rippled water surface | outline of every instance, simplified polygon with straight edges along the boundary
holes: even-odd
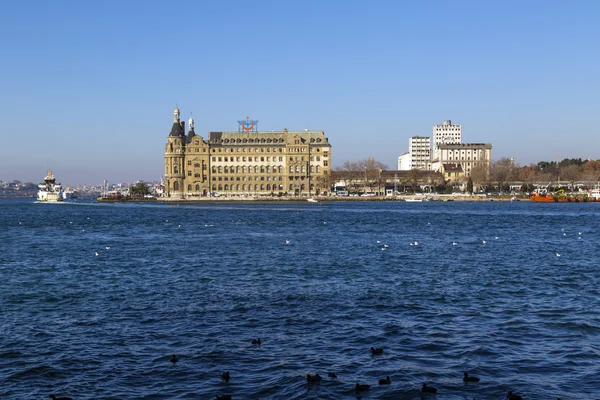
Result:
[[[356,382],[374,385],[358,397],[366,399],[420,399],[422,382],[438,388],[437,399],[504,399],[509,389],[528,399],[600,399],[600,204],[460,203],[384,203],[208,204],[194,205],[66,203],[62,204],[36,204],[29,200],[0,200],[0,398],[5,399],[42,399],[53,393],[79,399],[214,399],[216,395],[230,394],[236,399],[352,399]],[[306,373],[323,375],[321,384],[306,384]],[[479,383],[462,383],[463,371],[482,378]],[[376,382],[389,374],[393,384],[380,387]],[[383,355],[372,356],[369,348],[384,347]],[[232,374],[229,383],[219,379],[224,370]],[[175,365],[168,361],[173,353],[181,360]],[[327,378],[327,372],[336,372],[337,379]],[[260,336],[261,346],[250,344]]]

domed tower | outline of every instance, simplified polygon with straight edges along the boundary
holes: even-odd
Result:
[[[183,197],[184,188],[183,183],[185,171],[185,148],[186,144],[185,127],[185,122],[180,121],[180,112],[177,106],[174,111],[174,122],[165,147],[165,195],[168,197],[179,198]]]
[[[194,129],[194,121],[191,115],[188,121],[188,127],[187,142],[190,143],[193,137],[196,136]]]

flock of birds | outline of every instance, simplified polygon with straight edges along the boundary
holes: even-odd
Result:
[[[323,378],[317,372],[315,375],[307,374],[306,379],[307,383],[320,383]],[[372,385],[364,383],[356,383],[354,388],[356,393],[368,391]],[[423,383],[421,390],[422,393],[429,393],[434,394],[438,392],[438,388]],[[480,381],[480,378],[474,376],[470,376],[468,372],[464,372],[463,377],[463,381],[466,383],[471,382],[475,383]],[[383,355],[384,349],[380,348],[370,347],[370,351],[373,356]],[[507,395],[507,400],[524,400],[521,396],[509,391]],[[392,382],[390,376],[386,376],[385,378],[378,381],[378,385],[390,385]],[[228,371],[222,373],[221,378],[224,382],[228,383],[232,377]],[[232,395],[224,394],[222,395],[216,395],[216,400],[232,400]],[[261,338],[251,339],[251,345],[261,345]],[[175,354],[170,357],[170,361],[174,366],[179,360]],[[337,379],[337,374],[334,372],[328,372],[328,378]],[[52,400],[72,400],[68,398],[55,398],[51,395]]]

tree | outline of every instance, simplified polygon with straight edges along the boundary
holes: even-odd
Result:
[[[497,182],[499,191],[503,191],[506,184],[514,175],[514,163],[512,159],[508,158],[502,158],[499,160],[494,162],[492,166],[492,176],[494,181]]]
[[[132,196],[135,197],[142,197],[148,194],[149,194],[149,189],[145,183],[141,182],[140,182],[135,185],[131,187],[130,187],[129,191]]]
[[[467,183],[467,192],[472,195],[473,193],[473,180],[470,176]]]
[[[477,191],[484,186],[488,184],[490,178],[489,169],[489,164],[486,162],[481,162],[471,168],[470,178],[473,180],[474,187]]]

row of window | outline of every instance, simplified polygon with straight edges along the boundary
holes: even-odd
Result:
[[[231,143],[232,144],[237,143],[235,144],[246,143],[259,143],[263,144],[280,143],[285,143],[283,138],[276,139],[276,138],[270,139],[272,138],[264,138],[258,139],[248,138],[226,139],[222,139],[222,143],[227,144]],[[309,143],[321,143],[323,139],[319,138],[315,139],[316,138],[311,138]],[[296,145],[301,139],[296,139]],[[218,143],[215,140],[214,143]]]
[[[259,153],[263,153],[267,152],[268,153],[272,152],[275,153],[277,152],[282,153],[284,148],[248,148],[244,147],[240,148],[240,147],[231,148],[227,147],[223,148],[219,147],[220,148],[213,148],[212,151],[213,153],[217,152],[222,153],[222,152],[227,153],[247,153],[245,152],[252,153],[252,152]],[[314,147],[316,148],[311,148],[311,152],[321,152],[321,147]],[[325,157],[327,152],[329,151],[324,151]]]
[[[227,191],[272,191],[283,190],[283,184],[276,185],[278,184],[269,185],[271,184],[253,184],[255,185],[249,184],[250,185],[242,184],[231,185],[225,184],[224,185],[218,184],[220,185],[212,184],[212,192],[220,191],[218,192]],[[292,191],[296,190],[305,191],[307,186],[304,184],[297,185],[293,184],[289,184],[289,190]],[[310,186],[310,190],[314,190],[315,187],[312,183]],[[199,185],[196,185],[196,191],[199,191],[200,189]],[[191,191],[191,185],[188,185],[188,190]]]
[[[231,166],[232,167],[224,166],[212,166],[212,173],[223,173],[238,174],[253,173],[257,174],[259,173],[263,174],[276,173],[283,173],[283,166],[273,166],[271,169],[271,166],[235,166],[237,167]],[[292,173],[294,172],[299,173],[305,173],[307,169],[305,165],[297,165],[295,166],[289,166],[289,172]],[[317,166],[311,165],[310,168],[310,173],[321,173],[321,168],[318,164]],[[188,176],[190,172],[192,171],[188,171]]]

